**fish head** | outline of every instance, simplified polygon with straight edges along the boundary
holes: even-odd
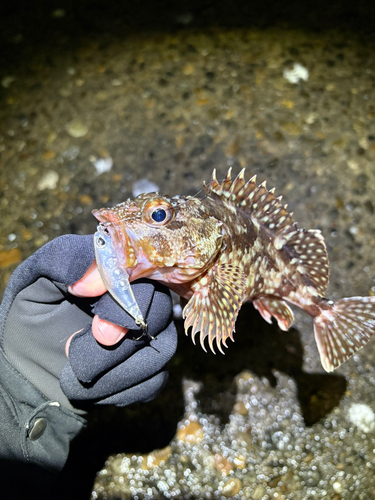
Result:
[[[107,229],[111,237],[113,246],[120,266],[128,272],[132,279],[146,277],[169,283],[182,283],[190,281],[207,269],[218,254],[222,244],[222,222],[212,216],[200,199],[187,196],[166,197],[156,193],[140,194],[136,199],[130,199],[111,208],[103,208],[99,210],[93,210],[93,214]]]

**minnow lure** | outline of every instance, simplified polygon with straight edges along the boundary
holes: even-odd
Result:
[[[109,292],[122,308],[132,316],[138,326],[142,328],[144,334],[147,334],[147,325],[140,310],[133,293],[126,270],[119,266],[118,263],[115,250],[112,243],[110,235],[104,225],[99,224],[96,232],[94,235],[94,240],[95,256],[99,271],[104,284]]]
[[[375,331],[375,297],[354,297],[331,301],[325,298],[329,277],[329,262],[323,237],[318,230],[299,229],[281,202],[281,197],[275,198],[274,189],[267,190],[265,182],[257,186],[255,176],[246,182],[243,169],[232,182],[230,169],[222,183],[218,183],[214,170],[210,183],[205,186],[205,196],[201,198],[189,196],[163,196],[158,193],[142,194],[113,207],[92,211],[96,218],[105,225],[111,237],[118,268],[134,279],[147,277],[165,284],[188,301],[183,311],[186,334],[190,327],[193,340],[199,331],[202,348],[207,337],[209,347],[214,351],[214,339],[220,352],[229,337],[232,341],[237,316],[243,302],[251,301],[265,320],[271,323],[273,316],[282,330],[289,330],[295,317],[287,302],[302,308],[314,318],[314,332],[322,364],[326,371],[332,371],[366,344]]]

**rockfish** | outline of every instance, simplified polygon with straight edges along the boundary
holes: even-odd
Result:
[[[103,229],[110,237],[116,258],[116,266],[132,280],[145,277],[161,282],[188,301],[183,310],[185,333],[191,328],[193,342],[198,331],[203,349],[207,337],[209,347],[214,351],[214,339],[219,352],[229,337],[232,341],[236,319],[242,304],[249,300],[269,324],[274,317],[282,330],[289,330],[295,317],[287,302],[302,308],[314,318],[314,333],[323,368],[331,372],[366,344],[375,331],[375,297],[356,297],[344,298],[334,302],[325,298],[329,277],[329,265],[325,243],[319,230],[299,229],[279,197],[275,197],[273,189],[267,191],[265,182],[257,186],[255,176],[246,182],[243,169],[233,181],[230,169],[222,183],[218,182],[214,172],[202,198],[187,196],[163,196],[158,193],[143,194],[112,207],[92,211]]]

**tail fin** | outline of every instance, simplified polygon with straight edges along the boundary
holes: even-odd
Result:
[[[341,299],[334,303],[331,309],[322,310],[321,314],[314,318],[314,332],[323,368],[328,372],[332,371],[353,355],[366,344],[375,333],[375,296],[371,297],[353,297]]]

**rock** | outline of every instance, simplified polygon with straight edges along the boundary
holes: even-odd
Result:
[[[21,261],[22,260],[22,256],[20,251],[19,248],[16,248],[8,250],[0,251],[0,266],[1,268],[5,268]]]
[[[375,431],[375,414],[373,410],[369,406],[365,404],[352,404],[349,409],[348,416],[349,421],[358,427],[360,431],[367,433]]]
[[[246,458],[244,455],[238,454],[240,455],[236,455],[233,459],[233,464],[238,468],[242,469],[246,468],[247,462]]]
[[[37,185],[37,186],[39,190],[50,189],[55,189],[59,180],[59,174],[55,171],[54,170],[50,170],[40,179]]]
[[[32,239],[32,235],[31,231],[26,228],[24,228],[21,234],[24,241],[30,241]]]
[[[67,86],[62,86],[64,87],[60,87],[59,91],[58,89],[59,94],[63,97],[67,97],[71,96],[72,92],[72,90],[71,88]]]
[[[134,197],[138,196],[139,194],[146,193],[155,192],[159,191],[159,186],[153,182],[152,182],[145,178],[144,178],[134,182],[132,189],[132,193]]]
[[[188,424],[179,428],[177,432],[177,439],[190,444],[196,444],[202,441],[204,434],[203,427],[197,422],[192,421]]]
[[[42,156],[43,160],[50,160],[55,158],[56,157],[56,153],[55,152],[51,150],[47,150]]]
[[[343,493],[344,489],[343,491],[343,486],[341,482],[335,481],[332,486],[333,486],[333,488],[335,492],[340,494]]]
[[[214,457],[214,464],[216,469],[224,475],[227,475],[233,470],[233,466],[226,457],[221,454],[216,453]]]
[[[309,77],[309,73],[307,69],[305,67],[298,63],[294,63],[293,68],[291,69],[286,69],[283,71],[283,75],[285,79],[286,79],[291,83],[296,84],[300,82],[300,80],[302,80],[307,81]]]
[[[222,488],[222,493],[228,498],[230,498],[239,493],[242,488],[242,483],[239,479],[235,478],[231,478],[226,482]]]
[[[11,76],[5,76],[1,81],[1,85],[5,88],[9,88],[14,81],[15,79],[15,77]]]
[[[142,468],[147,469],[149,469],[160,465],[164,463],[171,456],[172,450],[170,446],[168,446],[164,448],[159,450],[156,450],[152,452],[145,456],[144,457],[144,463],[142,464]]]
[[[94,161],[93,163],[97,173],[99,175],[106,172],[110,171],[113,165],[113,160],[110,156],[106,158],[100,158]]]
[[[76,138],[80,138],[85,136],[88,132],[88,127],[84,124],[78,120],[74,120],[67,124],[66,129],[69,135]]]
[[[75,160],[78,156],[80,152],[80,148],[78,146],[74,145],[67,149],[68,150],[63,151],[62,156],[65,159],[69,161],[71,161]]]
[[[259,484],[258,484],[255,489],[252,495],[252,500],[261,500],[263,497],[266,491],[265,487],[263,485]]]
[[[190,64],[186,64],[183,69],[182,72],[183,70],[184,75],[191,75],[195,72],[195,68],[194,65]]]
[[[92,205],[93,203],[93,198],[86,194],[84,194],[80,196],[79,201],[84,205]]]
[[[248,414],[248,410],[243,402],[244,401],[238,401],[234,406],[233,408],[234,412],[244,416]]]

